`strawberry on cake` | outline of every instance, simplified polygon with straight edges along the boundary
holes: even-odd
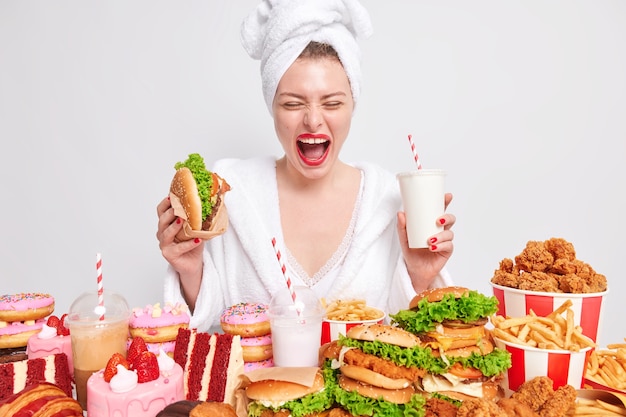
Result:
[[[147,350],[146,344],[141,337],[133,338],[126,357],[118,353],[113,355],[109,360],[105,368],[92,375],[87,382],[87,409],[89,417],[153,417],[166,406],[184,398],[183,387],[183,370],[172,358],[162,351],[157,355]]]
[[[65,323],[65,318],[68,314],[63,314],[61,318],[53,315],[49,316],[46,322],[38,333],[32,336],[28,339],[27,350],[28,359],[33,359],[45,357],[57,353],[63,353],[67,354],[69,370],[73,377],[73,362],[71,340],[69,330]]]

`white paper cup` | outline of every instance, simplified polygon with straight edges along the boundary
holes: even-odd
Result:
[[[406,225],[409,248],[426,248],[430,246],[429,238],[433,235],[443,231],[443,226],[436,221],[445,211],[445,171],[437,169],[421,169],[397,174],[406,218]]]
[[[364,324],[382,324],[386,315],[381,309],[381,316],[378,318],[369,320],[353,321],[349,321],[331,320],[324,317],[322,325],[321,345],[338,339],[340,334],[344,336],[346,335],[347,331],[356,326]]]
[[[508,396],[525,382],[539,376],[548,376],[553,382],[553,388],[556,389],[561,386],[570,385],[577,389],[582,388],[586,364],[592,348],[588,347],[576,352],[565,350],[542,349],[511,343],[494,337],[497,347],[508,351],[511,355],[512,366],[506,372],[502,384]]]
[[[286,288],[274,295],[269,305],[268,314],[270,321],[274,364],[278,367],[313,367],[318,366],[322,324],[322,320],[325,314],[324,308],[315,294],[310,288],[303,286],[295,286],[296,300],[292,300],[290,291]]]
[[[531,310],[539,316],[545,317],[569,299],[572,303],[572,309],[574,313],[574,324],[581,327],[582,333],[597,343],[603,319],[603,312],[608,290],[600,293],[584,293],[580,294],[566,293],[556,293],[522,290],[503,286],[492,283],[494,297],[498,298],[499,304],[497,314],[506,317],[522,317],[530,314]]]

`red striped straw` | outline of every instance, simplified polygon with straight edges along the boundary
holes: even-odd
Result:
[[[102,313],[99,319],[104,321],[104,302],[103,291],[102,268],[102,263],[101,254],[97,253],[96,267],[97,273],[97,283],[98,305],[102,309]]]
[[[286,272],[286,267],[282,260],[282,255],[280,251],[277,246],[276,238],[274,236],[272,239],[272,245],[276,254],[282,272],[287,286],[290,292],[292,300],[296,306],[296,310],[298,315],[302,314],[299,307],[298,309],[296,302],[297,296],[292,284],[292,282]]]
[[[422,167],[418,154],[416,150],[415,144],[414,142],[411,133],[410,135],[409,133],[408,138],[410,144],[411,150],[413,154],[415,162],[417,166],[417,169],[422,169]]]

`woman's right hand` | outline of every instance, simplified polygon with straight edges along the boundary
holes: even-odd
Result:
[[[183,296],[187,299],[190,309],[192,309],[202,277],[204,241],[197,238],[182,242],[178,242],[174,239],[177,234],[183,227],[183,221],[175,215],[168,196],[157,205],[158,225],[158,229],[156,235],[162,255],[179,275],[184,292]],[[194,299],[193,301],[186,298]]]

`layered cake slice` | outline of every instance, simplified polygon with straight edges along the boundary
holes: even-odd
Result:
[[[30,359],[14,362],[0,364],[0,400],[4,399],[23,390],[27,386],[32,384],[48,382],[57,386],[68,396],[72,396],[72,381],[68,365],[67,355],[64,353],[59,353],[42,358]]]
[[[197,401],[215,401],[227,403],[235,406],[235,392],[240,386],[240,378],[243,373],[243,354],[240,341],[240,336],[225,334],[212,334],[199,332],[195,329],[180,329],[176,341],[174,359],[184,370],[184,391],[186,400]]]

